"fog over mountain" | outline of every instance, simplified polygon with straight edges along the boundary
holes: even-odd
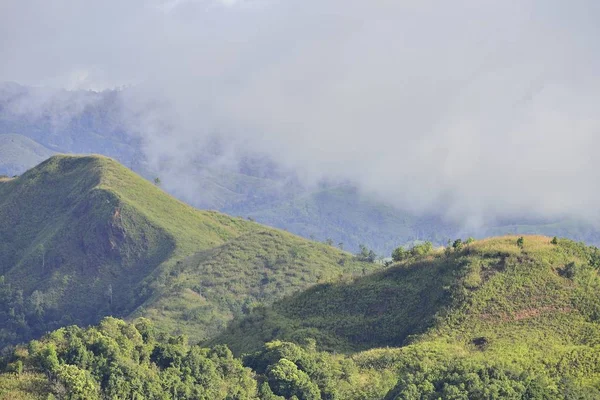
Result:
[[[442,2],[330,0],[236,0],[108,1],[99,2],[6,0],[0,6],[0,80],[51,88],[26,96],[14,112],[30,115],[51,102],[64,89],[121,89],[115,116],[139,142],[147,163],[175,190],[186,191],[197,169],[190,167],[216,139],[222,148],[212,166],[239,162],[240,154],[255,153],[264,154],[309,186],[325,179],[355,183],[364,193],[415,213],[435,213],[470,227],[500,218],[525,216],[554,218],[573,217],[595,222],[600,218],[599,159],[594,155],[600,144],[600,42],[600,4],[595,1],[468,1]],[[73,107],[55,109],[57,122],[76,113],[83,102],[76,100]],[[98,101],[104,97],[89,95],[85,101]]]

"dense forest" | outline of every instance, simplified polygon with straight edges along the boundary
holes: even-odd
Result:
[[[42,339],[17,348],[1,359],[0,392],[10,394],[12,399],[35,399],[66,398],[74,400],[115,399],[298,399],[306,400],[329,399],[454,399],[471,398],[512,399],[597,398],[599,391],[578,386],[572,377],[553,377],[540,370],[501,362],[459,358],[446,358],[435,348],[412,346],[403,351],[377,350],[351,355],[337,355],[316,350],[314,341],[301,345],[288,342],[275,341],[267,343],[257,351],[246,355],[241,359],[235,358],[226,346],[203,347],[189,344],[184,336],[156,336],[151,323],[144,319],[129,323],[108,317],[96,327],[84,329],[73,326],[55,331]]]

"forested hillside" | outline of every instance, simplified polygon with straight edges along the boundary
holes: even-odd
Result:
[[[12,399],[70,398],[75,399],[117,398],[152,399],[472,399],[596,399],[600,397],[600,349],[599,250],[568,240],[536,236],[495,238],[466,243],[459,241],[445,249],[403,253],[401,261],[386,270],[320,285],[276,302],[273,306],[255,308],[248,316],[232,324],[225,334],[205,346],[188,345],[185,337],[159,335],[149,320],[141,319],[128,323],[110,318],[93,328],[68,327],[6,353],[1,362],[0,393]],[[233,354],[222,343],[232,346]]]

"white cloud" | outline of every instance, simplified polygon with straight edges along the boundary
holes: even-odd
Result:
[[[599,2],[591,1],[571,2],[531,0],[518,2],[465,0],[450,2],[328,0],[246,1],[235,7],[214,7],[210,1],[162,1],[163,9],[143,1],[83,3],[61,0],[52,3],[7,1],[0,11],[0,47],[5,50],[0,79],[36,84],[43,83],[93,87],[136,84],[136,95],[130,102],[136,108],[148,98],[161,98],[166,107],[149,115],[140,132],[147,138],[147,151],[153,160],[175,160],[183,164],[192,157],[201,139],[215,133],[227,134],[231,141],[269,153],[283,163],[295,167],[309,179],[333,176],[358,182],[362,188],[400,206],[422,211],[441,211],[461,219],[477,221],[501,214],[529,213],[597,217],[600,192],[596,186],[600,164],[594,150],[600,145],[600,116],[595,108],[600,102]]]

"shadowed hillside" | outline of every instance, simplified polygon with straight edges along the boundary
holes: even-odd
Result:
[[[5,276],[6,312],[16,314],[7,320],[3,340],[11,342],[69,323],[86,324],[95,322],[105,315],[127,316],[136,310],[136,315],[153,314],[160,328],[178,331],[189,331],[195,339],[202,339],[215,332],[237,313],[251,306],[254,301],[267,302],[333,276],[374,268],[373,263],[361,267],[346,253],[247,221],[214,212],[198,210],[179,201],[111,159],[99,156],[55,156],[17,178],[0,182],[0,274]],[[229,293],[234,281],[220,279],[227,264],[227,271],[248,275],[235,284],[235,292]],[[22,326],[18,315],[25,315],[28,323]],[[260,238],[273,236],[279,238],[277,242]],[[349,259],[347,268],[339,264]],[[234,238],[232,244],[219,248]],[[214,248],[213,253],[202,253]]]
[[[0,234],[4,239],[0,245],[0,264],[6,280],[29,296],[35,293],[36,301],[49,319],[66,323],[89,323],[106,314],[126,315],[145,300],[139,289],[140,283],[158,267],[168,265],[170,260],[219,244],[252,228],[252,224],[213,213],[198,211],[178,201],[110,159],[97,156],[87,157],[55,156],[18,178],[0,184]]]

